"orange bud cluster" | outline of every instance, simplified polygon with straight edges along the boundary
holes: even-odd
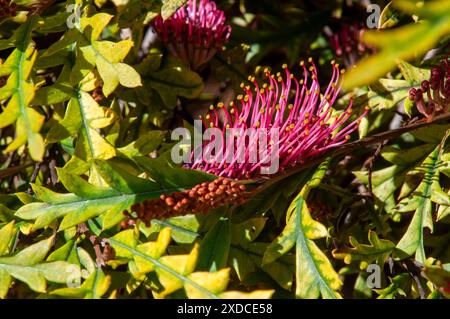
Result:
[[[0,18],[3,17],[14,17],[16,14],[18,6],[10,0],[0,0]]]
[[[143,221],[148,227],[152,219],[164,219],[176,216],[181,216],[189,214],[206,214],[212,209],[220,207],[229,204],[239,204],[243,203],[248,195],[245,185],[236,182],[226,178],[221,177],[213,181],[201,183],[191,189],[180,192],[176,192],[169,195],[162,195],[157,199],[146,200],[141,203],[135,204],[131,206],[131,211],[137,214],[137,219]],[[123,212],[128,218],[133,219],[132,215],[127,211]]]
[[[104,94],[103,93],[101,85],[100,87],[98,87],[94,90],[93,90],[91,94],[94,100],[98,103],[102,102],[105,98]]]

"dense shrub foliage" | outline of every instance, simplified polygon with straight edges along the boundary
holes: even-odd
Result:
[[[450,291],[450,0],[416,1],[209,0],[0,0],[0,298],[449,298]],[[196,141],[200,129],[216,132],[215,139]],[[227,140],[229,129],[237,130],[235,145]],[[274,171],[264,171],[274,158],[278,161]],[[270,137],[243,134],[250,129]],[[223,140],[220,148],[213,148],[209,142]],[[177,134],[184,127],[191,139]],[[183,154],[184,163],[175,159]]]

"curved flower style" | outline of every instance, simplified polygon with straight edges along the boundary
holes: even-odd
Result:
[[[179,9],[173,16],[164,21],[161,16],[156,18],[153,26],[161,41],[167,45],[171,53],[190,66],[194,70],[208,61],[212,58],[216,51],[221,49],[228,41],[231,34],[231,26],[225,25],[225,16],[223,11],[217,9],[216,5],[213,1],[205,0],[189,0],[187,4]]]
[[[449,57],[440,62],[440,65],[432,69],[431,72],[430,81],[424,80],[419,89],[412,88],[409,92],[409,99],[416,102],[417,108],[419,112],[428,118],[432,118],[433,116],[448,112],[450,105],[450,59]],[[424,98],[424,97],[425,93],[427,97],[427,103]]]
[[[248,77],[255,87],[241,85],[246,95],[239,95],[236,102],[230,102],[230,110],[222,103],[218,103],[217,108],[210,106],[211,111],[202,119],[205,127],[218,129],[222,136],[221,140],[226,140],[221,149],[211,158],[206,158],[198,155],[197,148],[191,153],[191,163],[188,167],[201,170],[221,176],[238,179],[251,178],[257,176],[260,169],[268,163],[268,157],[275,155],[279,165],[278,172],[288,168],[345,143],[350,138],[350,134],[357,129],[361,118],[369,111],[368,107],[361,116],[349,124],[345,124],[352,114],[352,101],[345,110],[339,116],[332,108],[340,89],[340,74],[339,65],[333,62],[333,70],[330,82],[323,94],[320,93],[320,87],[315,64],[310,57],[308,69],[304,62],[300,64],[304,71],[304,77],[298,81],[284,64],[285,78],[279,72],[275,75],[268,70],[264,70],[268,81],[260,86],[253,77]],[[260,135],[256,134],[247,134],[250,129],[263,130],[266,138],[265,150],[261,150]],[[212,141],[202,143],[203,154],[212,153]],[[229,134],[232,129],[238,129],[239,135]],[[268,131],[277,133],[269,136]],[[259,151],[259,159],[254,160]]]

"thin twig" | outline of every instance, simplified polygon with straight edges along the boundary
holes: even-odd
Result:
[[[101,248],[103,239],[100,238],[91,232],[85,223],[82,223],[78,225],[78,232],[87,236],[89,240],[92,244],[96,255],[96,263],[99,268],[100,268],[106,265],[105,261],[106,259],[103,252]]]
[[[426,293],[424,288],[420,280],[421,274],[423,267],[422,265],[419,265],[413,261],[409,259],[405,259],[405,260],[401,262],[401,264],[409,273],[413,279],[417,286],[419,294],[421,299],[426,299]]]
[[[368,165],[368,188],[370,196],[373,198],[374,195],[373,192],[372,178],[373,172],[373,165],[375,160],[380,154],[384,146],[386,141],[382,141],[377,148],[374,154],[370,157]]]
[[[13,167],[8,168],[3,170],[0,170],[0,180],[4,179],[5,178],[16,174],[22,171],[22,170],[31,166],[35,163],[31,162],[25,164]]]
[[[30,179],[30,183],[35,183],[36,180],[40,170],[40,165],[41,165],[40,163],[36,163],[34,166],[34,169]]]

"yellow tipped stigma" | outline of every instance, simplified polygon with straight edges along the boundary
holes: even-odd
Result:
[[[331,87],[334,89],[336,86],[336,84],[335,83],[331,83]]]
[[[318,95],[320,93],[319,90],[315,90],[314,93],[314,94]]]
[[[281,95],[281,98],[282,100],[286,100],[286,96],[285,95]]]
[[[214,124],[212,123],[210,123],[210,127],[213,128],[214,126]]]
[[[346,135],[345,138],[346,140],[350,140],[351,136],[350,138],[350,135]]]
[[[312,71],[310,72],[314,71],[315,68],[312,66],[310,68],[309,66],[309,71]]]
[[[260,114],[264,114],[265,113],[265,109],[263,108],[261,108],[260,113]]]
[[[303,85],[304,83],[304,79],[301,79],[299,82],[300,85]]]
[[[310,115],[309,111],[308,113],[307,111],[305,114],[305,117],[309,117]]]
[[[258,127],[256,128],[260,127],[260,123],[258,120],[255,124],[255,127]]]
[[[210,114],[207,114],[205,118],[208,120],[211,118]]]
[[[292,110],[294,106],[293,104],[289,104],[288,107],[289,110]]]
[[[252,81],[252,76],[248,76],[248,81]]]
[[[280,77],[281,75],[280,71],[279,73],[278,71],[276,74],[276,77]]]
[[[308,60],[309,63],[312,63],[313,61],[312,57],[309,57]]]
[[[308,89],[306,92],[306,95],[309,95],[310,93],[310,91]]]
[[[228,124],[226,124],[226,128],[229,129],[230,127],[230,125]]]
[[[240,84],[240,88],[244,88],[245,84],[243,82],[241,83]]]
[[[269,145],[274,145],[275,144],[274,140],[270,140]]]
[[[293,123],[289,125],[290,129],[294,129],[295,125],[295,123],[294,125]]]
[[[304,66],[305,64],[304,60],[303,62],[302,60],[300,63],[300,66]]]
[[[347,71],[345,69],[341,69],[340,72],[342,74],[343,74]]]
[[[244,98],[244,101],[247,102],[249,101],[249,97],[247,94]]]
[[[217,108],[223,108],[224,104],[223,102],[219,102],[217,106],[219,107]]]
[[[331,63],[331,65],[334,65],[336,63],[335,60],[332,60]]]
[[[310,131],[308,130],[309,129],[305,130],[305,135],[308,136],[310,135]]]
[[[229,113],[230,111],[230,114],[234,114],[235,112],[235,110],[234,109],[230,109]]]
[[[283,82],[281,81],[283,80],[281,76],[277,78],[278,83],[279,82]]]
[[[209,109],[212,110],[214,110],[214,105],[210,105]]]
[[[283,64],[282,67],[283,69],[287,69],[288,65],[287,67],[287,64]]]
[[[348,109],[347,112],[348,114],[352,114],[353,110],[352,109]]]
[[[368,104],[366,107],[365,105],[365,110],[367,111],[371,110],[371,108]]]
[[[230,107],[234,106],[234,101],[231,101],[229,104]]]
[[[266,93],[265,92],[265,90],[263,89],[261,89],[259,90],[260,94]]]
[[[307,120],[306,118],[303,122],[303,124],[308,124],[309,122],[308,118]]]
[[[264,73],[268,73],[269,71],[270,70],[266,67],[264,70]]]
[[[264,83],[263,86],[264,90],[265,89],[268,87],[267,83]]]
[[[276,105],[276,110],[280,110],[281,109],[281,105],[279,104]]]
[[[293,79],[294,79],[294,75],[292,74],[290,74],[290,78]]]
[[[237,100],[242,100],[243,98],[243,94],[242,96],[241,94],[237,96]]]
[[[250,86],[248,84],[245,88],[248,90],[250,90]]]
[[[337,68],[339,68],[340,64],[339,66],[339,63],[336,63],[335,66]]]

